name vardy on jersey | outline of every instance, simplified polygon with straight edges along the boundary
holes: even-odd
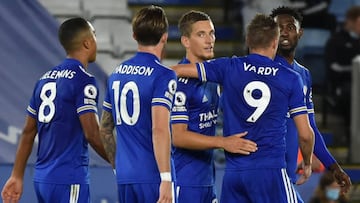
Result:
[[[257,67],[251,64],[248,64],[244,62],[244,70],[247,71],[253,72],[260,75],[270,75],[275,76],[277,72],[279,69],[280,68],[268,67]]]
[[[123,64],[121,64],[115,69],[114,73],[120,74],[124,74],[139,75],[150,76],[152,73],[154,69],[154,68],[142,66],[135,66]]]

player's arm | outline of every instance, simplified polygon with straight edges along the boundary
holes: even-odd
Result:
[[[31,153],[35,137],[37,133],[37,124],[36,119],[27,115],[25,125],[23,129],[19,144],[17,151],[13,169],[10,177],[4,186],[1,195],[4,203],[11,202],[16,202],[20,199],[23,189],[23,179],[27,161]]]
[[[246,139],[241,138],[247,134],[247,132],[241,133],[231,136],[226,137],[220,136],[208,136],[204,135],[194,132],[188,130],[188,125],[182,123],[172,124],[172,139],[174,146],[181,148],[196,150],[203,150],[217,148],[222,148],[227,151],[233,153],[237,153],[247,155],[257,150],[256,143]]]
[[[170,67],[175,71],[177,76],[179,77],[183,77],[198,78],[198,73],[197,69],[196,64],[178,64]]]
[[[114,169],[115,167],[115,160],[116,144],[113,132],[115,126],[112,115],[111,113],[105,110],[104,109],[102,115],[101,119],[100,134],[106,153],[109,160]]]
[[[101,141],[99,127],[99,123],[98,119],[97,114],[92,112],[88,112],[88,113],[81,114],[79,117],[85,136],[88,142],[97,153],[105,160],[109,162],[109,160],[107,156],[103,145]]]
[[[348,176],[330,153],[327,148],[322,136],[316,125],[314,114],[310,113],[309,116],[310,124],[314,131],[315,137],[314,153],[324,165],[324,166],[332,172],[338,183],[338,184],[342,186],[342,193],[347,193],[349,190],[352,184],[351,183],[350,177]]]
[[[172,185],[170,159],[171,138],[170,135],[170,112],[166,107],[162,106],[152,106],[152,136],[153,146],[155,158],[157,163],[161,178],[160,191],[159,201],[171,201],[172,197]]]
[[[297,128],[299,136],[298,138],[299,140],[299,146],[303,157],[304,163],[304,174],[299,179],[296,184],[301,184],[305,182],[310,176],[311,174],[311,170],[312,156],[314,144],[314,133],[309,123],[308,115],[306,114],[299,114],[301,115],[297,115],[293,118]]]

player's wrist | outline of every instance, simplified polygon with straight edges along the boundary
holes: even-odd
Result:
[[[171,172],[161,172],[160,175],[161,181],[167,181],[171,182],[172,181],[172,177]]]

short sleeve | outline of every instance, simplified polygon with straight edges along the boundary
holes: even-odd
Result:
[[[188,110],[189,105],[190,93],[189,94],[190,89],[185,86],[181,81],[179,81],[178,84],[177,90],[175,94],[174,103],[171,114],[171,123],[188,123],[189,119],[189,114]],[[189,80],[187,79],[181,78],[179,80]]]
[[[176,75],[174,71],[167,69],[167,70],[162,73],[164,74],[159,75],[159,79],[158,77],[154,86],[153,96],[152,98],[151,105],[154,106],[160,105],[165,107],[170,111],[172,107],[173,103],[174,96],[177,88]]]
[[[220,58],[206,61],[206,62],[197,63],[196,66],[197,66],[198,76],[201,81],[206,82],[204,81],[209,81],[221,84],[223,83],[226,73],[229,73],[228,69],[232,67],[231,59],[230,58],[222,57],[224,58]]]
[[[98,93],[98,87],[96,81],[94,77],[89,77],[88,79],[84,80],[80,86],[81,87],[76,90],[79,91],[75,94],[76,96],[76,103],[77,113],[80,115],[85,113],[92,112],[97,113]]]
[[[305,104],[305,96],[303,90],[303,84],[299,74],[295,73],[294,74],[294,78],[292,84],[292,88],[291,90],[289,104],[290,110],[289,110],[291,118],[292,117],[302,114],[306,114],[307,112],[307,108]]]

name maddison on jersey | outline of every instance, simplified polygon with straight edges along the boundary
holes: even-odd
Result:
[[[40,79],[40,80],[45,79],[52,79],[63,78],[72,79],[76,73],[76,72],[72,70],[65,69],[60,71],[56,70],[51,70],[45,73]]]
[[[260,75],[270,75],[275,76],[277,72],[279,69],[280,68],[268,67],[257,67],[251,64],[246,64],[248,63],[244,62],[244,66],[243,66],[245,71],[250,71]]]
[[[124,74],[139,75],[150,76],[152,73],[154,69],[154,68],[142,66],[135,66],[123,64],[119,64],[121,65],[117,66],[114,72],[115,73],[120,74]]]

